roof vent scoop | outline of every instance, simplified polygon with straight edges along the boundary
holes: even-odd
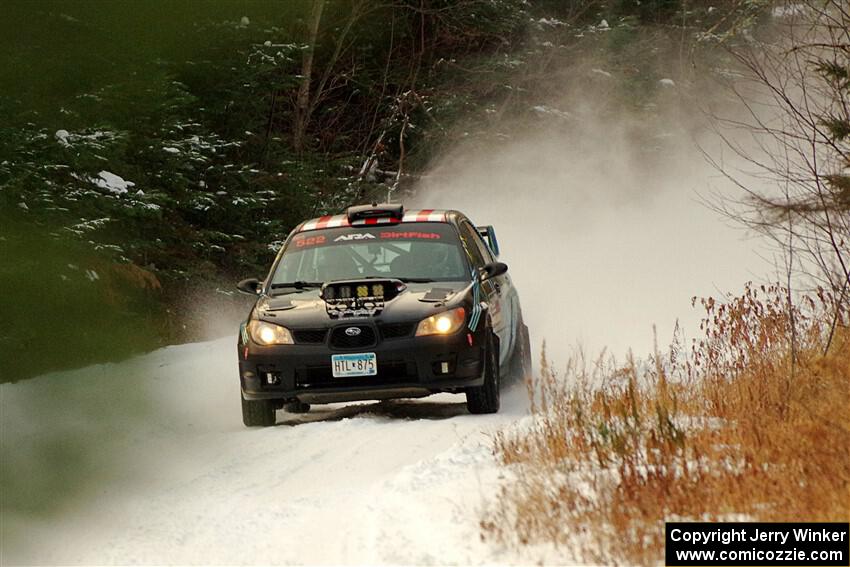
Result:
[[[404,209],[402,204],[376,204],[374,203],[370,205],[352,206],[347,209],[347,216],[350,223],[357,221],[365,221],[369,225],[369,219],[387,219],[383,222],[401,222],[404,214]]]

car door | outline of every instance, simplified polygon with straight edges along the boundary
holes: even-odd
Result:
[[[500,339],[500,364],[504,364],[512,348],[511,311],[510,303],[504,299],[509,298],[510,282],[506,274],[482,282],[482,291],[487,300],[494,331]],[[469,221],[465,219],[460,223],[460,233],[471,262],[478,271],[486,264],[495,261],[486,244]]]
[[[513,352],[514,344],[517,337],[518,304],[516,291],[509,273],[506,273],[493,279],[499,296],[500,306],[503,312],[502,317],[505,328],[503,341],[502,354],[503,362],[505,362],[509,354]],[[479,231],[473,225],[473,230],[476,237],[475,240],[484,256],[487,263],[499,261],[490,247]]]

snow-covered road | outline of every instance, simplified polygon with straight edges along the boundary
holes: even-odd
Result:
[[[241,425],[234,339],[170,347],[122,363],[102,365],[0,386],[2,418],[3,491],[1,564],[321,563],[464,564],[517,562],[521,560],[480,539],[479,519],[498,484],[499,471],[492,458],[490,432],[526,414],[525,393],[521,387],[505,393],[502,412],[492,416],[469,416],[462,396],[441,395],[419,400],[322,406],[301,417],[279,412],[276,428],[246,429]],[[47,499],[56,506],[37,508],[30,504]]]

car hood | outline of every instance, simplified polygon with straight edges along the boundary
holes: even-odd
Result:
[[[393,299],[386,302],[383,310],[374,316],[344,318],[345,321],[360,320],[374,320],[381,323],[414,322],[454,306],[459,303],[472,286],[472,282],[434,282],[432,283],[411,283]],[[321,298],[319,289],[311,289],[298,292],[275,296],[263,295],[258,299],[255,310],[255,316],[259,319],[295,328],[313,328],[330,326],[341,319],[332,317],[328,314],[325,301]]]

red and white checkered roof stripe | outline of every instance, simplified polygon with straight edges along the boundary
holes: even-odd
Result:
[[[375,225],[397,223],[397,219],[386,217],[379,217],[363,219],[349,223],[348,219],[346,214],[324,216],[307,221],[298,229],[299,232],[340,227]],[[409,210],[405,211],[401,222],[405,223],[416,222],[446,222],[446,212],[441,210],[425,209],[419,210]]]

